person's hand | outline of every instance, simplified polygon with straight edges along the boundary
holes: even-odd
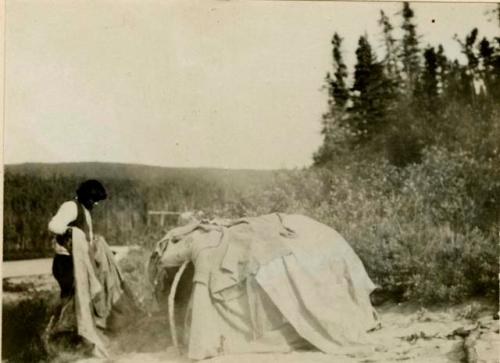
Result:
[[[72,236],[72,227],[68,227],[64,233],[64,235],[63,233],[64,238],[71,238]]]
[[[65,230],[65,232],[59,235],[56,235],[56,240],[58,244],[64,247],[71,253],[71,248],[72,248],[71,244],[72,236],[72,229],[73,228],[69,227]]]

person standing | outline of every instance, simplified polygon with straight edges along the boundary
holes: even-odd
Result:
[[[59,208],[48,224],[49,231],[55,235],[54,248],[55,255],[53,261],[52,272],[60,288],[60,300],[42,338],[47,353],[56,354],[63,347],[83,353],[105,358],[107,354],[102,339],[96,329],[96,307],[102,306],[102,298],[100,306],[94,301],[90,304],[83,306],[77,295],[82,293],[82,284],[77,290],[77,274],[81,282],[82,275],[81,264],[79,262],[80,270],[76,272],[75,257],[79,261],[86,260],[93,266],[92,271],[94,286],[102,284],[96,278],[97,269],[94,255],[98,243],[105,244],[104,240],[94,238],[91,212],[96,205],[108,197],[104,187],[98,180],[85,180],[77,189],[75,198],[64,202]],[[72,229],[77,229],[81,231],[79,235],[83,237],[78,242],[79,247],[75,250],[72,245],[78,241],[73,241],[75,231]],[[89,245],[83,249],[88,252],[88,256],[82,255],[82,242]],[[85,326],[79,324],[83,321]],[[88,318],[83,320],[82,316]]]
[[[53,261],[52,272],[60,287],[62,301],[70,298],[74,293],[74,279],[73,262],[71,254],[71,243],[72,227],[78,228],[84,232],[87,240],[91,246],[94,238],[91,212],[94,206],[108,197],[105,188],[99,181],[91,179],[83,182],[78,188],[74,199],[63,203],[48,224],[49,231],[55,234],[55,256]]]

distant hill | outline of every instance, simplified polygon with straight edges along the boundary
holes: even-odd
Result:
[[[262,187],[271,181],[276,170],[231,169],[215,168],[187,168],[152,166],[136,164],[97,162],[73,162],[71,163],[35,163],[9,164],[5,165],[5,173],[15,176],[29,176],[46,179],[54,176],[75,178],[81,180],[92,178],[106,181],[115,180],[132,180],[144,183],[156,183],[164,181],[186,182],[190,183],[194,181],[212,183],[216,183],[222,186],[243,190],[249,187]]]
[[[73,197],[75,189],[80,182],[89,178],[97,179],[103,182],[109,194],[108,200],[96,209],[95,228],[104,234],[109,240],[119,244],[135,243],[142,239],[155,240],[146,236],[150,233],[163,233],[163,226],[150,225],[147,216],[149,210],[165,209],[174,211],[195,210],[202,210],[208,213],[228,213],[239,216],[240,196],[265,190],[274,180],[274,171],[266,170],[240,170],[209,168],[177,168],[115,163],[82,162],[80,163],[33,163],[6,165],[4,183],[4,256],[9,259],[43,256],[51,252],[51,237],[47,230],[47,221],[56,211],[61,202]]]

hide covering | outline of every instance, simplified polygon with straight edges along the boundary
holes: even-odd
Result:
[[[298,349],[313,348],[331,354],[341,354],[370,345],[368,331],[378,325],[377,316],[368,297],[375,287],[358,256],[344,239],[335,230],[310,218],[299,215],[272,214],[258,217],[233,220],[198,222],[171,230],[157,245],[150,262],[151,279],[157,284],[162,277],[165,269],[181,265],[186,259],[194,263],[193,289],[190,301],[185,341],[189,358],[200,359],[227,354],[270,352],[287,352]]]

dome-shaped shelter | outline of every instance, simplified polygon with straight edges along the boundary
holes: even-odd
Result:
[[[333,229],[310,218],[298,215],[272,214],[258,217],[230,220],[196,222],[170,231],[157,245],[150,262],[151,280],[157,283],[167,269],[183,265],[189,260],[194,264],[194,271],[183,343],[186,347],[189,359],[201,359],[228,354],[283,352],[307,348],[334,354],[340,354],[370,343],[367,332],[378,324],[377,317],[368,297],[375,287],[359,258],[345,240]]]

